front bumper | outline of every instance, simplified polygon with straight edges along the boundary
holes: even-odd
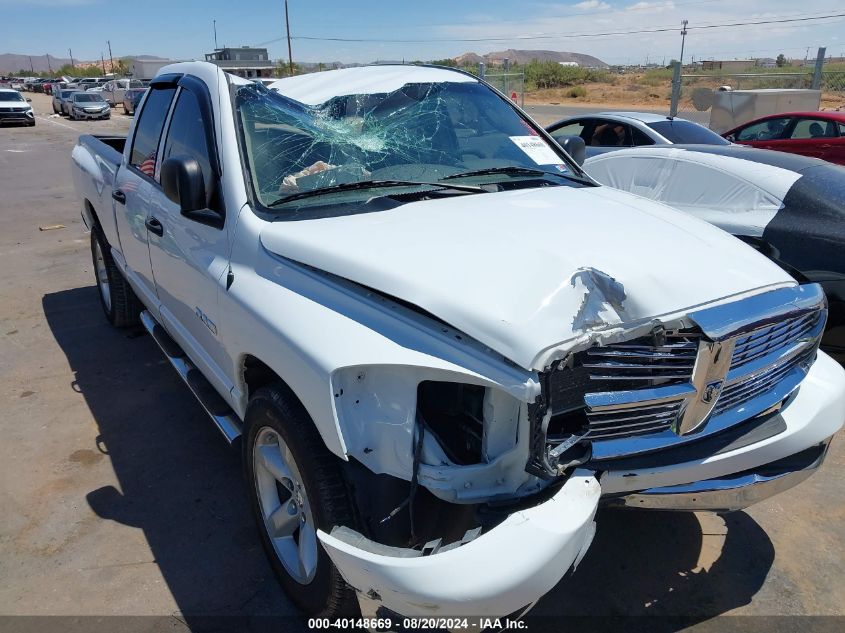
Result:
[[[110,110],[106,110],[98,112],[91,113],[77,110],[73,110],[71,115],[79,119],[105,119],[110,118],[111,113]]]
[[[0,124],[7,123],[32,123],[35,119],[33,110],[29,110],[24,112],[12,112],[0,110]]]
[[[531,605],[556,585],[569,568],[578,562],[589,546],[595,531],[594,517],[601,493],[600,485],[590,471],[575,472],[558,492],[547,501],[528,509],[516,511],[495,528],[463,545],[425,556],[413,551],[382,546],[354,533],[355,538],[338,538],[340,531],[317,532],[322,544],[346,581],[361,594],[404,616],[505,616]]]
[[[789,489],[806,479],[818,470],[826,457],[829,440],[798,454],[765,466],[735,475],[681,485],[650,489],[606,500],[605,505],[676,511],[706,511],[728,512],[742,509]]]
[[[699,459],[663,466],[645,465],[632,468],[609,468],[601,477],[602,492],[607,496],[603,503],[659,509],[698,510],[737,510],[785,490],[810,476],[822,464],[828,441],[845,423],[845,370],[824,352],[819,352],[818,357],[789,403],[777,413],[784,428],[778,433],[732,450],[723,450]],[[816,458],[805,464],[794,459],[814,448],[819,449]]]

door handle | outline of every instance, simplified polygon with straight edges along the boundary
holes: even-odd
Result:
[[[164,230],[163,226],[159,220],[152,216],[149,216],[145,221],[145,226],[150,232],[155,234],[159,236],[163,236]]]
[[[832,147],[831,146],[830,144],[824,144],[820,145],[820,148],[824,149],[828,149]]]
[[[126,204],[126,197],[125,193],[118,189],[112,191],[112,196],[113,200],[122,204]]]

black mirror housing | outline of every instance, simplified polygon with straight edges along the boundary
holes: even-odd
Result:
[[[556,140],[559,144],[579,166],[582,166],[586,157],[586,145],[584,140],[579,136],[573,135],[557,137]]]
[[[208,207],[206,189],[203,173],[198,161],[188,156],[177,156],[166,159],[161,165],[161,184],[167,198],[179,205],[182,213],[204,210]]]

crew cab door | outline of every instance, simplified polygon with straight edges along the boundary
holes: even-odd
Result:
[[[122,252],[130,281],[147,306],[158,305],[150,258],[147,222],[153,192],[160,187],[155,177],[163,128],[176,90],[174,85],[153,87],[138,117],[131,143],[126,149],[123,164],[118,171],[112,196],[115,202],[115,213]]]
[[[209,222],[209,214],[182,213],[179,205],[168,198],[161,187],[155,187],[150,198],[150,258],[160,304],[160,319],[170,334],[183,348],[221,393],[226,394],[233,385],[220,366],[225,366],[223,347],[220,342],[218,327],[222,322],[218,310],[218,291],[225,291],[229,251],[225,222]],[[161,163],[172,157],[188,157],[197,161],[201,168],[206,189],[208,210],[217,212],[216,218],[223,218],[223,199],[220,190],[220,170],[215,139],[212,101],[205,84],[193,77],[185,76],[179,80],[175,101],[166,125],[162,146]]]

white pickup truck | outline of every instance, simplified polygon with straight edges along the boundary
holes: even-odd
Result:
[[[817,285],[799,285],[774,264],[725,232],[662,205],[596,184],[549,136],[508,99],[471,75],[441,68],[397,65],[345,69],[279,80],[270,88],[226,74],[210,63],[190,62],[164,67],[149,88],[127,139],[82,136],[73,152],[75,182],[91,241],[97,283],[106,317],[115,327],[143,323],[229,441],[240,443],[252,507],[272,566],[291,599],[307,613],[329,616],[382,607],[406,616],[503,616],[531,607],[579,561],[591,543],[599,503],[672,510],[736,510],[796,484],[816,470],[845,418],[845,371],[817,348],[826,317],[825,297]]]

